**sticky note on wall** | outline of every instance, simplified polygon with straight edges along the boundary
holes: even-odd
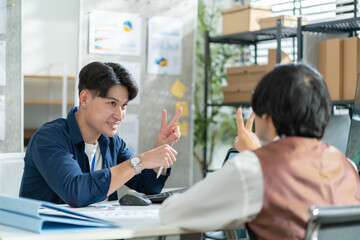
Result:
[[[175,81],[170,90],[171,94],[175,96],[176,98],[181,99],[183,96],[186,90],[186,86],[178,80],[175,80]]]
[[[188,116],[189,112],[188,114],[188,105],[187,101],[183,101],[179,102],[176,102],[175,105],[175,112],[177,112],[177,111],[181,106],[182,108],[183,109],[181,114],[180,117],[183,117]]]
[[[181,136],[187,136],[187,121],[182,121],[184,122],[177,122],[176,125],[180,127]]]

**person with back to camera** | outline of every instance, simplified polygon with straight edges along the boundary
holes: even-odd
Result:
[[[359,177],[355,165],[342,153],[334,147],[320,141],[331,114],[331,101],[325,84],[319,72],[304,64],[278,65],[260,81],[254,92],[251,105],[254,112],[250,116],[244,127],[241,107],[237,112],[238,135],[234,144],[239,153],[217,171],[211,174],[183,194],[170,197],[163,204],[160,210],[160,216],[162,223],[205,232],[218,229],[237,228],[246,222],[251,236],[260,239],[304,239],[310,205],[351,205],[360,203]],[[255,135],[251,130],[255,120]]]
[[[33,136],[30,141],[24,159],[25,164],[19,196],[58,203],[66,203],[72,206],[81,207],[107,199],[116,201],[117,197],[116,190],[124,184],[137,191],[148,194],[155,194],[161,191],[170,173],[170,167],[176,160],[177,152],[171,147],[180,137],[179,127],[175,125],[181,113],[181,107],[177,112],[172,120],[167,125],[167,113],[163,109],[161,125],[154,149],[136,156],[126,148],[126,144],[117,134],[118,126],[124,118],[128,102],[136,97],[138,88],[130,73],[118,63],[93,62],[83,67],[79,75],[79,107],[74,107],[68,114],[66,119],[61,118],[44,124]],[[159,178],[157,178],[157,171],[163,169]]]

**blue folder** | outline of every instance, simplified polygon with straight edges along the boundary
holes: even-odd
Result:
[[[54,231],[62,230],[60,231],[83,228],[113,227],[120,227],[120,226],[112,222],[78,213],[52,203],[41,201],[24,198],[17,198],[1,195],[0,196],[0,224],[22,229],[34,232],[41,233],[48,231]]]

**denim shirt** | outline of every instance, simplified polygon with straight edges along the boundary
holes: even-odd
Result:
[[[72,206],[80,207],[105,200],[110,186],[111,176],[110,168],[127,160],[134,154],[126,148],[126,144],[117,134],[110,138],[102,134],[98,139],[103,161],[103,169],[92,172],[90,172],[89,163],[86,155],[84,151],[85,144],[75,117],[77,107],[74,107],[69,113],[66,119],[60,118],[45,124],[32,136],[27,149],[24,160],[24,171],[21,184],[20,193],[20,197],[23,197],[47,201],[55,203],[66,203]],[[156,173],[151,169],[145,169],[139,174],[130,179],[125,185],[139,192],[150,194],[155,194],[161,191],[171,171],[168,171],[166,175],[161,175],[157,180]],[[117,200],[117,191],[109,196],[109,200]]]

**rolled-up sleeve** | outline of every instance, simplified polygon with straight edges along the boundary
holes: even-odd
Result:
[[[253,152],[247,151],[240,153],[229,161],[220,169],[213,173],[209,174],[206,178],[195,185],[183,194],[170,197],[162,205],[160,211],[160,218],[162,223],[181,227],[187,229],[205,231],[238,227],[242,224],[251,220],[259,213],[262,207],[263,197],[263,180],[261,166],[257,157]]]

